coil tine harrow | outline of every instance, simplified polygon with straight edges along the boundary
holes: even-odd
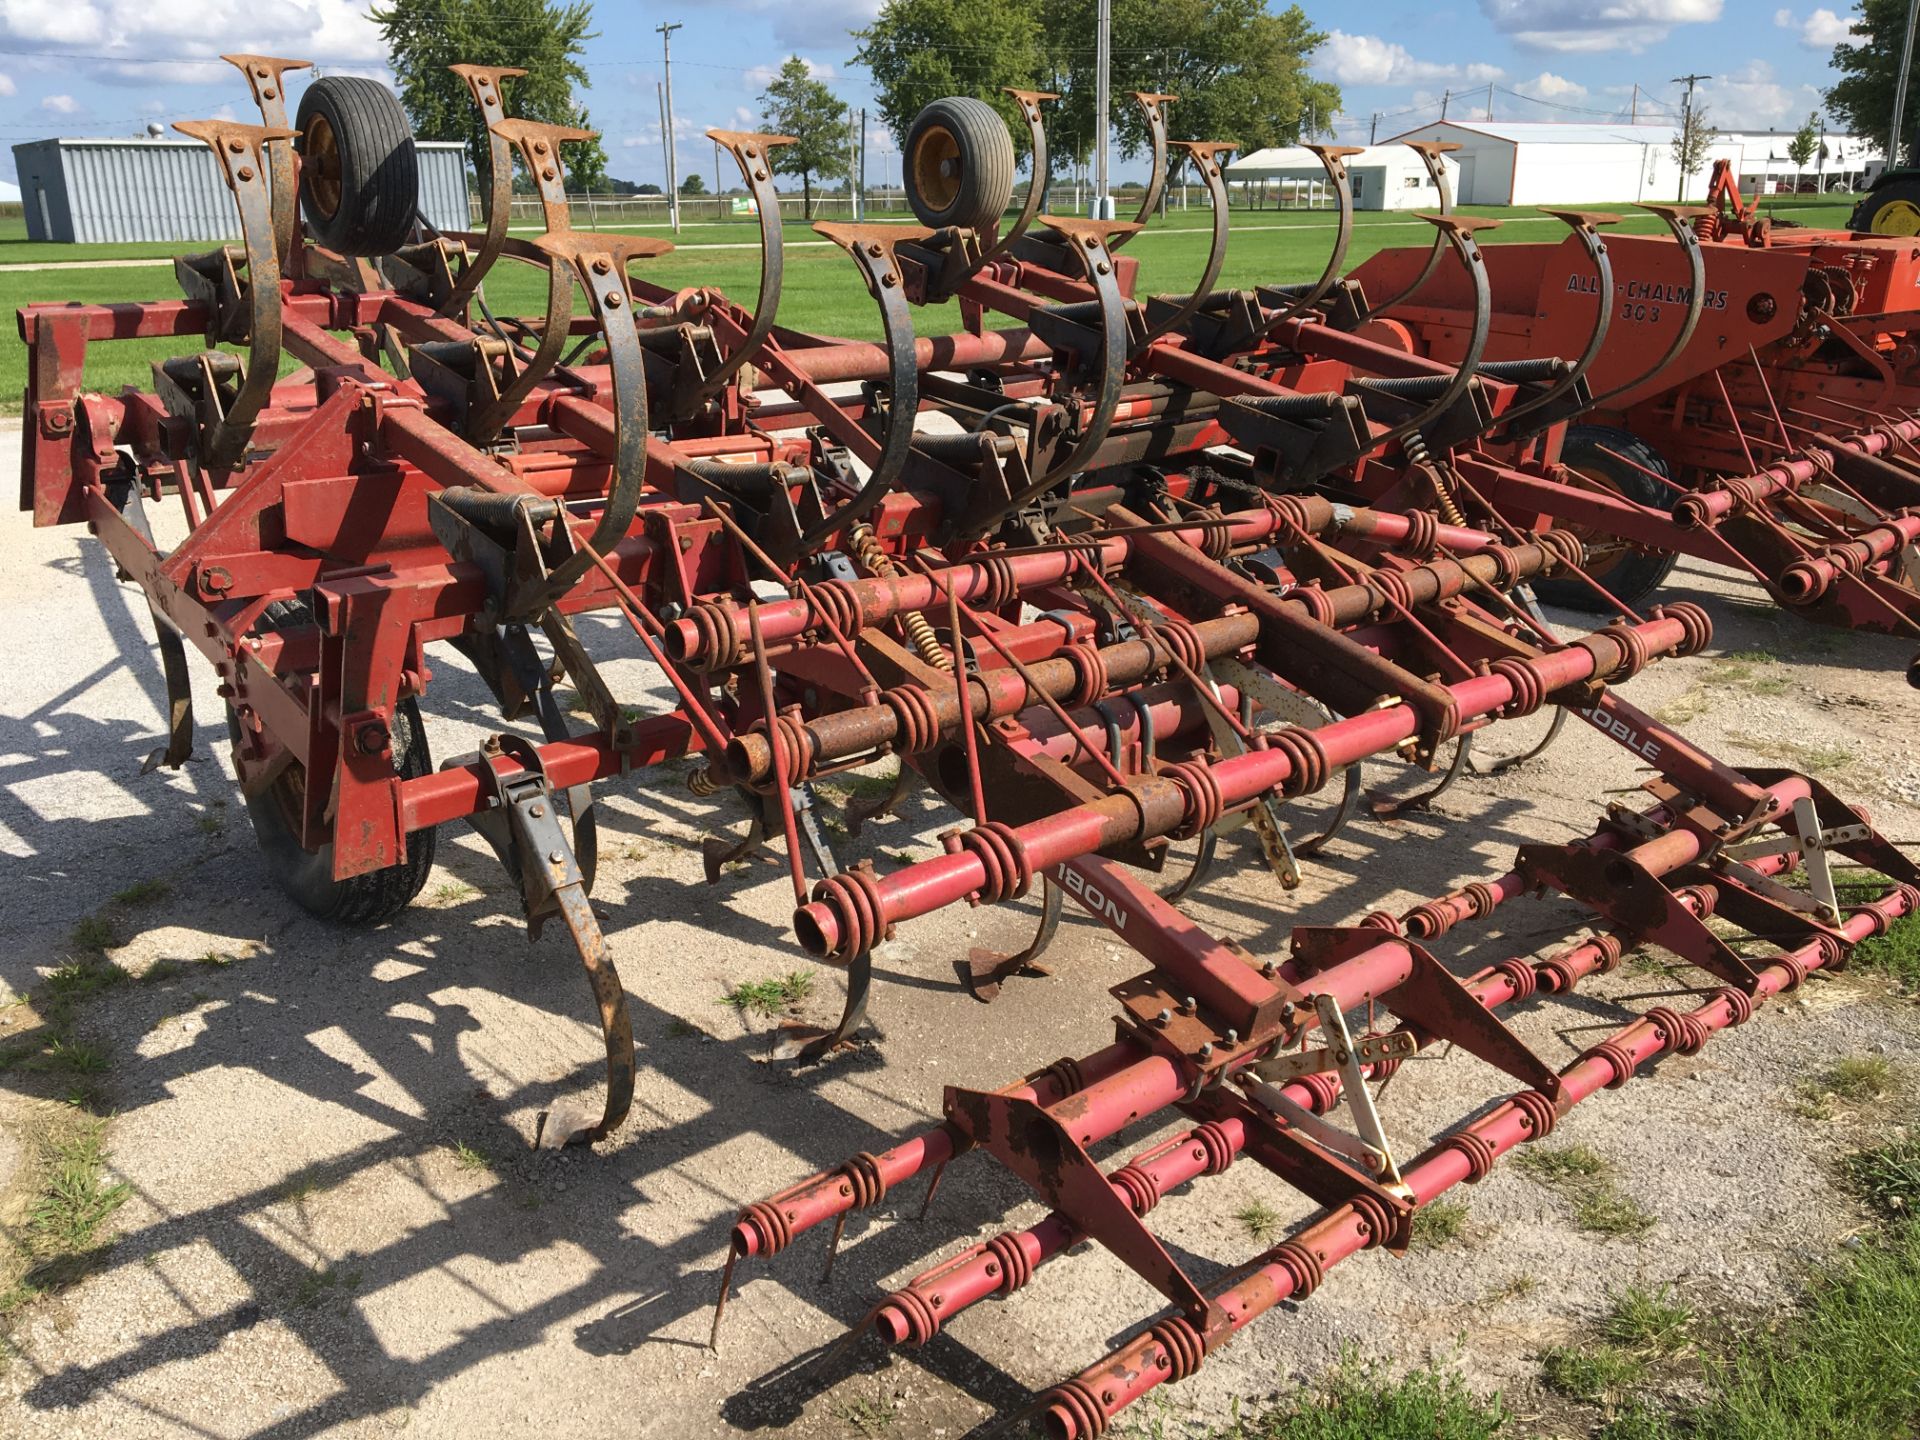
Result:
[[[1721,278],[1736,258],[1769,286],[1814,284],[1809,259],[1778,238],[1732,250],[1700,213],[1656,206],[1668,236],[1599,238],[1610,217],[1569,211],[1541,342],[1512,354],[1513,265],[1452,207],[1441,146],[1421,149],[1442,200],[1427,245],[1344,274],[1353,210],[1342,148],[1318,150],[1338,202],[1329,259],[1311,282],[1225,291],[1227,142],[1170,138],[1168,96],[1141,92],[1154,173],[1134,221],[1049,215],[1034,185],[1009,224],[1012,140],[977,100],[940,100],[915,127],[914,226],[820,223],[880,312],[877,343],[803,334],[780,324],[783,231],[771,157],[789,137],[717,130],[757,205],[761,254],[755,303],[650,279],[669,244],[576,229],[561,154],[592,133],[509,115],[510,66],[455,66],[485,123],[490,171],[479,229],[440,231],[355,185],[356,112],[398,102],[349,76],[315,80],[287,126],[284,59],[236,55],[265,123],[192,122],[236,198],[242,244],[179,262],[180,301],[31,307],[22,502],[40,525],[88,522],[154,611],[169,702],[168,765],[192,751],[188,646],[214,664],[262,857],[301,906],[340,924],[390,921],[426,881],[440,825],[472,824],[517,885],[531,943],[557,918],[580,958],[604,1040],[605,1092],[539,1116],[536,1146],[605,1142],[630,1111],[638,1070],[625,990],[590,899],[599,853],[596,787],[683,757],[696,797],[739,796],[745,830],[707,842],[706,880],[771,847],[793,889],[796,943],[845,978],[839,1019],[777,1034],[775,1057],[813,1063],[864,1040],[876,949],[899,927],[946,907],[1036,899],[1027,943],[952,961],[978,1001],[1069,1004],[1071,976],[1039,984],[1068,902],[1143,959],[1143,973],[1114,988],[1116,1042],[995,1091],[948,1087],[939,1126],[745,1207],[732,1234],[714,1331],[739,1267],[830,1221],[829,1271],[849,1216],[975,1149],[1012,1171],[1051,1213],[942,1261],[868,1312],[887,1344],[918,1344],[1088,1239],[1113,1252],[1171,1307],[1111,1357],[1036,1402],[1054,1434],[1085,1437],[1361,1248],[1403,1251],[1414,1212],[1668,1052],[1688,1053],[1920,904],[1914,865],[1816,777],[1730,768],[1620,695],[1646,666],[1709,646],[1709,615],[1617,584],[1608,546],[1678,550],[1742,569],[1815,618],[1912,634],[1920,469],[1890,325],[1849,307],[1881,270],[1818,268],[1817,336]],[[1286,955],[1258,956],[1181,908],[1230,857],[1287,891],[1367,797],[1377,822],[1541,753],[1571,713],[1652,772],[1646,809],[1612,803],[1583,841],[1525,845],[1508,873],[1344,927],[1296,927]],[[1247,1156],[1323,1208],[1317,1220],[1216,1282],[1192,1274],[1145,1223],[1159,1200]],[[1556,1071],[1498,1013],[1572,988],[1647,941],[1709,972],[1717,986],[1693,1012],[1658,1009]],[[1623,444],[1606,453],[1664,485],[1659,506],[1572,477],[1573,420],[1699,402],[1731,417],[1745,468],[1670,477]],[[855,836],[920,784],[958,815],[935,856],[888,870],[835,854],[819,782],[882,762],[899,767],[885,794],[846,812]],[[1398,1146],[1383,1080],[1435,1043],[1463,1047],[1518,1086],[1419,1155]],[[1461,981],[1429,947],[1534,890],[1575,901],[1597,930],[1538,964],[1516,956]],[[1208,253],[1191,290],[1140,298],[1132,240],[1164,194],[1171,155],[1197,169],[1215,208]],[[422,710],[441,643],[471,663],[510,727],[435,767]],[[152,389],[89,390],[90,345],[168,336],[247,347],[157,364]],[[615,611],[666,689],[635,700],[596,657],[589,612]],[[1746,369],[1663,390],[1738,312],[1756,330]],[[497,316],[487,290],[505,263],[545,276],[542,313]],[[1549,626],[1535,596],[1583,595],[1614,618],[1585,634]],[[1762,350],[1796,336],[1833,367],[1873,369],[1871,385],[1802,385],[1810,356]],[[534,180],[546,227],[523,238],[508,225],[515,158]],[[1047,153],[1043,92],[1010,91],[1036,158]],[[918,333],[914,310],[955,300],[968,322],[959,334]],[[177,501],[187,536],[162,555],[146,507]],[[1841,903],[1836,858],[1879,872],[1866,903]],[[1116,1167],[1103,1150],[1130,1128],[1176,1128]],[[1661,338],[1622,346],[1639,303],[1662,307]]]

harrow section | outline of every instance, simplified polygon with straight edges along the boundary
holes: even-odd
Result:
[[[783,1037],[785,1056],[816,1061],[857,1040],[872,995],[872,950],[896,927],[945,906],[1045,893],[1036,938],[1016,956],[975,953],[956,968],[979,1000],[1034,972],[1069,898],[1149,966],[1119,988],[1116,1044],[994,1092],[948,1089],[941,1126],[747,1208],[727,1264],[765,1256],[977,1148],[1016,1173],[1054,1213],[941,1264],[880,1304],[870,1323],[893,1344],[914,1344],[1086,1238],[1108,1247],[1172,1303],[1172,1316],[1043,1403],[1055,1433],[1084,1436],[1360,1248],[1404,1249],[1411,1212],[1670,1050],[1689,1052],[1920,903],[1915,866],[1814,777],[1730,770],[1617,693],[1646,666],[1709,644],[1707,613],[1611,592],[1583,535],[1686,549],[1747,568],[1817,619],[1910,629],[1913,420],[1778,433],[1765,468],[1695,483],[1668,509],[1575,486],[1558,460],[1571,421],[1652,382],[1612,375],[1608,300],[1570,357],[1516,341],[1494,320],[1504,274],[1446,203],[1380,309],[1341,271],[1351,223],[1342,150],[1319,150],[1340,205],[1329,262],[1309,284],[1216,290],[1228,236],[1220,142],[1167,140],[1169,96],[1143,94],[1156,180],[1132,222],[1042,215],[1036,186],[1009,225],[1011,140],[950,99],[914,129],[932,147],[913,196],[922,226],[820,224],[879,308],[877,343],[780,328],[782,222],[766,156],[786,137],[715,131],[758,203],[762,256],[756,304],[646,279],[667,244],[574,229],[561,156],[586,133],[506,117],[512,69],[459,68],[489,126],[493,183],[481,229],[452,235],[393,221],[387,188],[354,190],[358,149],[390,145],[398,103],[316,80],[289,128],[278,86],[295,61],[239,55],[265,122],[182,125],[216,151],[244,227],[243,245],[180,261],[181,301],[23,310],[31,358],[22,503],[44,525],[86,522],[153,606],[171,709],[166,766],[193,750],[188,645],[213,664],[263,860],[304,908],[342,924],[391,920],[425,883],[438,825],[471,823],[517,884],[532,938],[557,916],[582,960],[606,1042],[605,1096],[543,1116],[536,1144],[592,1144],[620,1127],[635,1089],[634,1042],[616,962],[588,902],[597,859],[594,787],[690,754],[696,794],[739,796],[744,832],[707,848],[709,882],[778,835],[793,889],[796,942],[847,977],[839,1022]],[[1469,770],[1475,740],[1499,731],[1515,764],[1549,743],[1571,712],[1656,772],[1649,811],[1614,806],[1584,842],[1526,847],[1509,874],[1348,928],[1300,928],[1286,960],[1263,960],[1181,914],[1227,831],[1248,825],[1280,886],[1360,807],[1363,771],[1437,776],[1421,794],[1369,796],[1375,819],[1424,803]],[[1697,1011],[1654,1011],[1561,1073],[1526,1048],[1493,1012],[1573,985],[1642,940],[1662,944],[1723,982]],[[1328,1209],[1225,1286],[1202,1287],[1142,1223],[1162,1195],[1249,1156]],[[958,812],[939,857],[882,874],[833,854],[814,782],[893,757],[900,784],[847,828],[880,819],[918,778]],[[1370,1084],[1436,1040],[1465,1047],[1523,1087],[1419,1158],[1396,1157]],[[1606,928],[1539,965],[1515,958],[1462,982],[1425,945],[1540,888],[1577,900]],[[1128,242],[1150,213],[1174,153],[1212,194],[1212,247],[1190,291],[1139,298]],[[477,669],[511,728],[435,767],[423,708],[440,644]],[[669,706],[617,695],[576,620],[617,611],[674,696]],[[92,346],[154,336],[206,344],[115,396],[86,388]],[[1709,245],[1673,210],[1661,260],[1692,276],[1662,367],[1694,352]],[[1587,593],[1619,618],[1586,634],[1549,626],[1532,595],[1545,584]],[[1609,297],[1622,251],[1569,211],[1564,253]],[[485,284],[506,263],[545,279],[543,314],[496,317]],[[1124,1130],[1178,1118],[1188,1128],[1107,1174],[1091,1152]],[[528,240],[505,224],[515,158],[536,182],[547,226]],[[1831,856],[1887,877],[1876,900],[1842,911]],[[916,335],[915,307],[957,298],[963,332]],[[177,502],[186,538],[162,553],[147,508]],[[1047,95],[1014,92],[1038,157]],[[1178,842],[1195,847],[1188,873],[1153,888]],[[1712,915],[1773,947],[1760,957],[1705,922]],[[591,717],[580,734],[555,694],[564,679]],[[1468,313],[1439,343],[1443,297],[1460,294]],[[1797,257],[1741,249],[1782,271]]]

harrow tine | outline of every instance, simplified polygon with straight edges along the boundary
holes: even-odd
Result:
[[[1663,353],[1641,373],[1590,399],[1587,408],[1598,410],[1633,392],[1657,377],[1680,357],[1691,340],[1705,305],[1705,260],[1700,241],[1690,222],[1693,218],[1710,212],[1694,207],[1642,204],[1638,206],[1661,219],[1681,248],[1687,269],[1687,316]]]
[[[1579,243],[1593,272],[1596,313],[1594,325],[1582,352],[1560,379],[1536,396],[1508,409],[1500,419],[1507,435],[1523,441],[1551,423],[1555,405],[1574,392],[1602,352],[1613,315],[1615,290],[1610,256],[1597,231],[1598,226],[1617,224],[1619,217],[1611,214],[1549,209],[1544,212],[1563,221]],[[1531,427],[1516,428],[1514,421],[1528,415],[1538,416]]]
[[[1136,227],[1144,227],[1161,203],[1168,177],[1166,105],[1179,99],[1176,95],[1148,92],[1133,92],[1132,97],[1141,111],[1149,142],[1151,164],[1150,177],[1134,220]],[[1120,232],[1111,239],[1109,248],[1116,251],[1137,233],[1137,229]]]
[[[1447,177],[1442,157],[1462,147],[1457,143],[1413,140],[1402,142],[1420,157],[1439,198],[1438,213],[1443,216],[1452,216],[1454,204],[1451,185]],[[1444,233],[1436,231],[1421,269],[1411,282],[1387,298],[1368,304],[1369,317],[1382,316],[1411,299],[1431,278],[1436,271],[1447,249]]]
[[[1051,969],[1037,962],[1055,938],[1063,910],[1061,890],[1050,880],[1043,879],[1041,913],[1033,938],[1023,950],[1011,955],[977,947],[970,950],[968,959],[955,965],[962,981],[976,1000],[988,1004],[998,996],[1005,980],[1017,975],[1051,976]]]
[[[1302,292],[1283,303],[1276,312],[1265,317],[1254,331],[1251,340],[1256,342],[1271,334],[1286,322],[1304,314],[1318,304],[1339,279],[1353,229],[1353,202],[1345,159],[1361,152],[1355,147],[1307,145],[1307,149],[1318,158],[1335,190],[1338,209],[1334,243],[1320,276]]]
[[[757,302],[748,329],[735,339],[724,361],[696,382],[678,401],[676,408],[683,413],[697,413],[699,404],[728,385],[760,350],[775,324],[784,275],[781,213],[768,152],[776,147],[797,143],[792,136],[710,129],[705,133],[735,159],[756,208],[761,246],[761,263]]]
[[[271,174],[271,198],[275,252],[283,268],[290,269],[294,263],[294,240],[296,220],[296,190],[293,146],[285,100],[285,71],[312,68],[310,61],[245,54],[227,54],[220,58],[242,70],[266,129],[286,133],[264,142]]]
[[[1013,225],[984,250],[976,269],[1008,252],[1028,231],[1044,205],[1050,176],[1048,144],[1040,103],[1060,99],[1058,94],[1003,86],[1002,92],[1014,98],[1028,127],[1030,151],[1029,168],[1030,181],[1027,196]]]
[[[511,143],[505,133],[495,130],[496,122],[505,119],[503,80],[522,77],[528,73],[520,68],[455,64],[448,68],[465,82],[488,132],[489,182],[485,200],[484,223],[477,250],[469,253],[452,289],[437,311],[441,316],[461,316],[505,248],[510,220],[513,172]],[[459,237],[464,244],[470,237]]]
[[[1207,185],[1213,216],[1209,251],[1201,276],[1192,292],[1176,304],[1168,297],[1157,297],[1150,302],[1149,323],[1141,338],[1131,348],[1137,353],[1162,336],[1178,329],[1194,316],[1211,297],[1224,261],[1229,225],[1228,198],[1220,156],[1239,147],[1232,142],[1178,141],[1172,143],[1184,151]],[[1153,319],[1152,309],[1169,307],[1164,313]]]
[[[282,345],[281,268],[263,153],[271,142],[291,140],[292,131],[212,120],[176,122],[174,128],[209,145],[238,207],[246,259],[245,314],[243,319],[233,293],[239,284],[224,249],[205,261],[219,263],[218,312],[231,315],[222,339],[245,342],[249,347],[244,379],[237,395],[221,410],[214,406],[204,410],[197,450],[200,465],[228,471],[243,461],[255,422],[276,381]],[[205,289],[205,277],[192,258],[176,261],[176,274],[189,289]],[[200,359],[203,394],[211,398],[215,390],[211,354]]]

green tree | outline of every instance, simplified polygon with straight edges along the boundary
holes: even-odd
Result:
[[[682,181],[679,188],[682,196],[703,196],[708,193],[705,186],[703,178],[699,173],[695,172],[687,175]]]
[[[1027,127],[1003,87],[1051,90],[1043,42],[1044,7],[1021,0],[888,0],[870,27],[852,33],[861,46],[853,61],[869,69],[884,123],[901,142],[920,110],[933,101],[950,96],[969,96],[993,105],[1006,121],[1021,157],[1027,150]]]
[[[1681,173],[1679,198],[1684,202],[1687,179],[1701,170],[1706,162],[1708,149],[1720,132],[1709,122],[1707,106],[1696,105],[1686,112],[1681,127],[1674,132],[1671,144],[1672,153]]]
[[[1828,113],[1860,136],[1883,138],[1890,134],[1896,77],[1905,35],[1908,0],[1855,0],[1858,13],[1851,19],[1851,41],[1835,46],[1831,67],[1843,77],[1825,92]],[[1910,86],[1902,131],[1909,154],[1920,122],[1920,86]],[[1889,169],[1902,163],[1906,155],[1887,157]]]
[[[768,131],[792,137],[796,144],[774,147],[767,152],[776,173],[801,176],[806,217],[811,218],[814,179],[828,181],[848,174],[847,108],[824,84],[813,78],[806,61],[791,55],[760,97],[762,120]]]
[[[581,58],[587,41],[597,37],[589,28],[593,10],[588,0],[557,4],[554,0],[393,0],[370,11],[383,33],[401,100],[420,139],[464,141],[483,189],[489,184],[490,152],[484,122],[464,82],[447,68],[456,63],[521,67],[530,73],[504,82],[506,110],[519,118],[589,129],[587,110],[574,99],[575,88],[591,85]],[[598,142],[567,145],[563,158],[571,189],[603,189],[606,183],[604,151]]]
[[[1819,125],[1817,112],[1810,112],[1804,123],[1795,133],[1787,148],[1789,157],[1796,166],[1795,189],[1798,190],[1802,171],[1814,157],[1819,145]]]

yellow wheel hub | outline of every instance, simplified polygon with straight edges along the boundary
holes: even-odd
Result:
[[[1902,199],[1891,202],[1876,212],[1871,223],[1871,233],[1907,237],[1920,235],[1920,208],[1910,201]]]

